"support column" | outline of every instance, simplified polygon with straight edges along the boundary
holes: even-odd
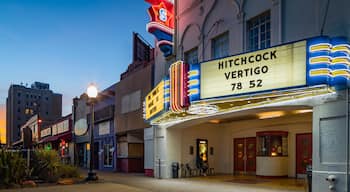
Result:
[[[314,107],[313,114],[313,163],[312,186],[312,191],[325,192],[334,191],[341,192],[348,191],[347,176],[348,178],[349,152],[349,132],[348,113],[349,97],[346,90],[339,92],[339,96],[337,100],[332,102],[328,102]]]
[[[166,156],[166,149],[167,145],[166,140],[166,128],[165,128],[158,126],[154,126],[156,125],[153,126],[154,130],[154,174],[155,178],[159,178],[160,179],[165,178],[169,178],[168,168]]]

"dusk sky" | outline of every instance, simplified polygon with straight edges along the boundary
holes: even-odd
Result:
[[[7,93],[10,84],[26,84],[30,85],[35,81],[49,83],[52,90],[63,95],[63,116],[71,112],[72,98],[83,93],[90,82],[95,82],[100,90],[106,88],[114,83],[119,81],[120,73],[124,72],[132,59],[132,31],[140,33],[153,46],[154,38],[144,30],[149,18],[147,12],[148,4],[142,0],[123,1],[119,0],[0,0],[0,64],[1,68],[0,83],[0,138],[4,142],[5,116],[5,109]]]

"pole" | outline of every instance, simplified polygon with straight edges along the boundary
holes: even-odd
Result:
[[[161,159],[159,157],[159,179],[161,179]]]
[[[27,176],[29,179],[31,175],[30,174],[30,150],[31,149],[27,148]]]
[[[93,98],[90,100],[91,108],[91,120],[89,134],[90,132],[90,164],[89,169],[88,176],[86,180],[89,181],[94,181],[98,179],[96,174],[97,173],[93,172],[93,168],[94,152],[94,138],[93,134],[94,122],[94,102],[95,102]]]
[[[350,156],[349,151],[350,137],[350,133],[349,126],[350,128],[349,118],[349,114],[350,110],[349,105],[350,101],[349,100],[349,88],[347,88],[346,91],[346,129],[347,139],[347,143],[345,147],[346,151],[345,153],[346,153],[347,162],[346,163],[346,191],[349,191],[349,164]]]

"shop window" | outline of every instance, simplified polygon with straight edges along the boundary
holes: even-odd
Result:
[[[190,50],[186,52],[185,53],[185,62],[188,64],[194,64],[198,63],[198,50],[199,49],[195,48]]]
[[[104,167],[112,167],[113,155],[113,148],[111,144],[104,144]]]
[[[257,156],[288,156],[288,132],[278,131],[270,131],[266,132],[257,132]]]
[[[251,51],[262,49],[270,47],[271,30],[270,23],[270,12],[268,11],[255,17],[251,19],[247,22],[248,42],[248,50]]]
[[[214,59],[224,57],[229,55],[229,33],[227,32],[223,33],[225,34],[220,35],[212,40],[212,58]]]

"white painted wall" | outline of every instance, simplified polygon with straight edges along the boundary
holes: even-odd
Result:
[[[233,140],[235,138],[250,137],[256,137],[256,132],[263,131],[285,131],[289,132],[288,137],[288,177],[295,177],[296,163],[296,134],[301,133],[310,133],[312,130],[312,114],[295,115],[291,116],[265,120],[250,120],[221,124],[213,124],[209,123],[201,124],[185,128],[168,128],[166,131],[167,136],[166,141],[167,160],[169,173],[171,173],[171,163],[175,161],[185,164],[189,163],[192,167],[196,167],[196,139],[208,139],[208,148],[213,147],[214,149],[214,154],[209,156],[209,166],[214,168],[216,173],[221,173],[232,174],[234,161]],[[190,146],[194,146],[194,154],[190,155],[189,150]]]
[[[154,133],[153,128],[148,128],[144,129],[144,169],[154,169]]]

